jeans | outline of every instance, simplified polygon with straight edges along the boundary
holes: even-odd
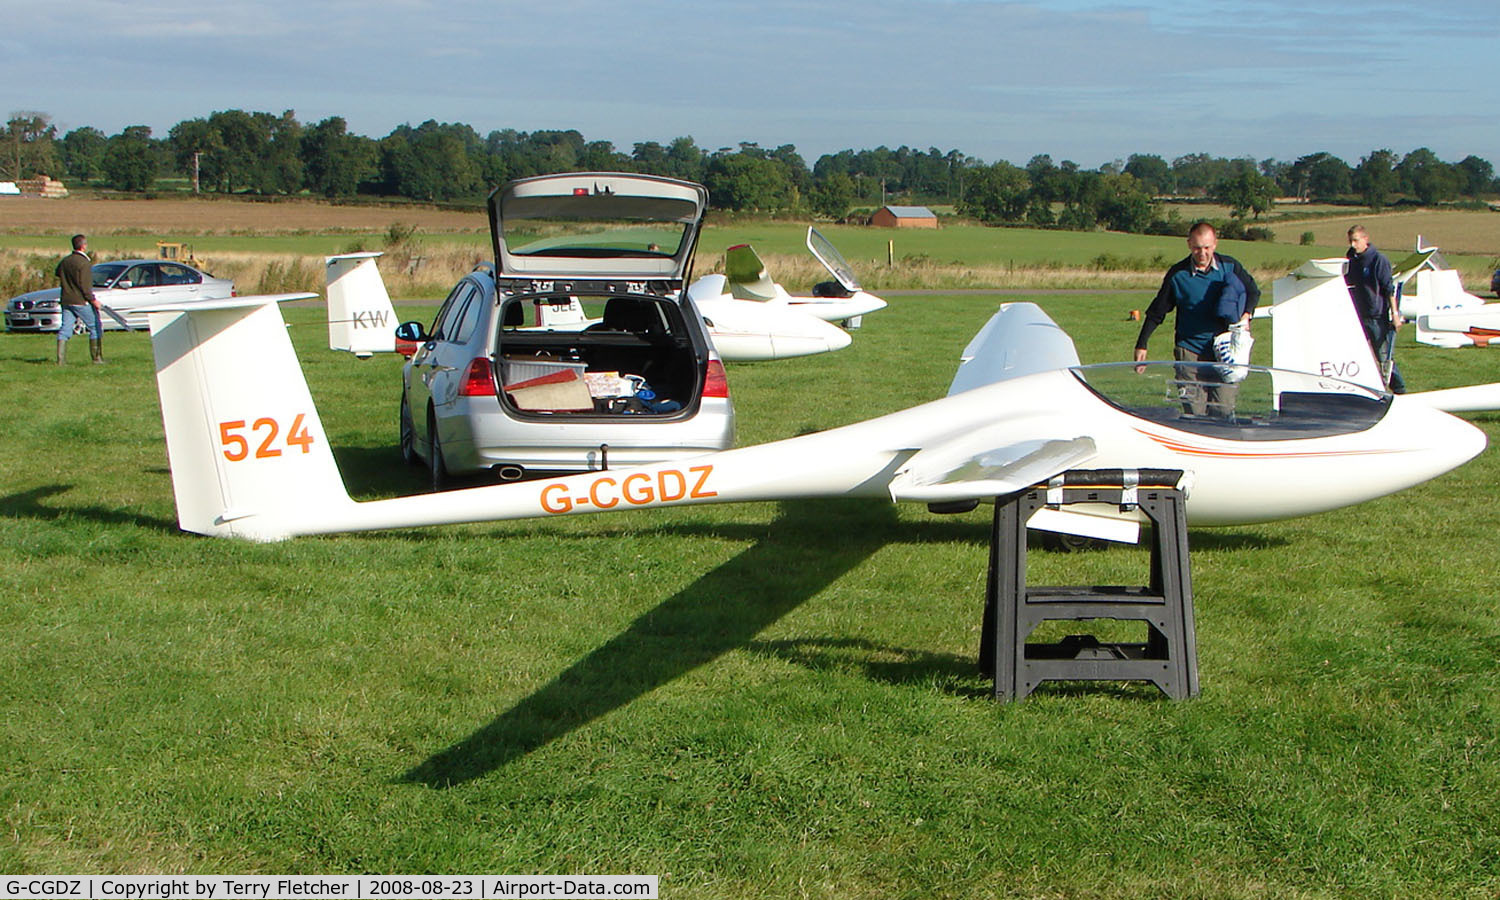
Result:
[[[101,327],[97,310],[91,305],[62,305],[61,310],[61,316],[57,340],[64,343],[71,337],[75,327],[75,322],[81,320],[85,326],[90,340],[98,340],[101,336]]]
[[[1210,366],[1200,365],[1180,365],[1174,368],[1179,383],[1178,392],[1185,413],[1198,416],[1208,415],[1216,418],[1233,419],[1239,385],[1223,382]],[[1215,363],[1219,361],[1212,348],[1200,353],[1178,346],[1174,346],[1174,359],[1180,363]]]
[[[1394,361],[1394,349],[1396,338],[1396,329],[1393,324],[1383,318],[1362,318],[1362,324],[1368,341],[1379,365],[1384,379],[1390,391],[1398,394],[1405,393],[1406,389],[1404,379]]]

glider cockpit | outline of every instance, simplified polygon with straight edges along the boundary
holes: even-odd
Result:
[[[1224,383],[1218,366],[1208,363],[1152,362],[1143,364],[1112,363],[1070,367],[1072,374],[1107,404],[1133,416],[1180,431],[1227,440],[1254,441],[1284,441],[1358,433],[1373,427],[1390,409],[1391,395],[1355,384],[1312,374],[1250,366],[1238,367],[1243,379],[1233,384]],[[1195,393],[1208,394],[1201,411],[1193,412]]]

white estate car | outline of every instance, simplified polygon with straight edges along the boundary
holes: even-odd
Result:
[[[400,420],[401,450],[408,462],[426,461],[436,490],[449,474],[491,471],[505,481],[542,473],[579,472],[681,459],[732,446],[735,422],[724,369],[700,312],[684,290],[708,197],[702,185],[660,177],[615,173],[574,173],[513,180],[489,196],[489,211],[497,265],[482,264],[457,284],[428,328],[417,322],[402,323],[396,338],[417,345],[403,372]]]
[[[190,266],[162,260],[132,259],[99,263],[92,265],[92,284],[96,298],[105,310],[101,317],[101,325],[105,330],[144,329],[148,327],[146,314],[133,312],[134,308],[151,304],[187,300],[224,298],[236,295],[234,281],[216,278]],[[9,300],[4,311],[6,330],[14,332],[56,332],[60,322],[59,288],[54,287],[22,294]]]

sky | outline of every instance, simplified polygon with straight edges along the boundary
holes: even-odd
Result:
[[[1472,154],[1500,165],[1500,6],[1493,0],[1438,0],[1333,4],[1276,0],[1202,3],[960,0],[488,0],[262,0],[40,3],[0,0],[0,112],[39,111],[50,115],[60,134],[87,124],[110,134],[141,123],[163,138],[176,122],[228,109],[294,113],[304,125],[341,115],[354,133],[380,138],[402,123],[459,122],[478,131],[572,129],[628,153],[635,142],[690,136],[703,148],[794,145],[810,165],[826,152],[906,146],[1024,164],[1039,153],[1092,168],[1137,153],[1282,159],[1326,150],[1353,165],[1376,148],[1403,154],[1424,145],[1450,163]]]

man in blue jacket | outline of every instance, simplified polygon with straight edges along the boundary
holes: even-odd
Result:
[[[1202,221],[1192,226],[1187,239],[1190,255],[1167,270],[1156,296],[1148,308],[1134,348],[1135,361],[1143,363],[1147,358],[1148,339],[1169,313],[1176,312],[1174,359],[1184,363],[1218,363],[1213,346],[1213,337],[1238,323],[1248,331],[1251,317],[1261,294],[1252,276],[1237,260],[1217,253],[1217,236],[1213,225]],[[1204,387],[1184,386],[1182,399],[1188,412],[1197,415],[1210,414],[1225,417],[1232,415],[1238,385],[1223,383],[1210,366],[1185,365],[1178,368],[1181,380],[1201,382]],[[1221,300],[1230,300],[1234,310],[1223,308]]]
[[[1404,379],[1395,364],[1393,355],[1397,327],[1400,321],[1396,303],[1391,262],[1370,243],[1368,232],[1362,225],[1355,225],[1347,231],[1350,248],[1346,254],[1345,282],[1371,348],[1380,365],[1388,387],[1394,393],[1405,393]]]

